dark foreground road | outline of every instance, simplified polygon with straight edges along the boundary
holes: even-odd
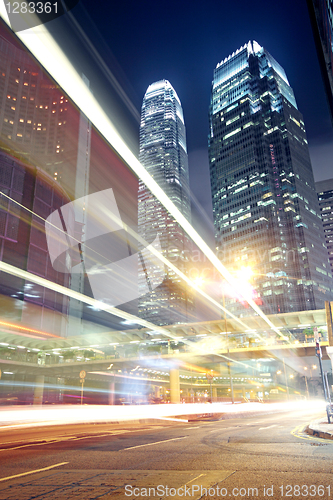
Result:
[[[333,499],[333,441],[327,441],[305,435],[302,430],[307,423],[324,415],[308,411],[302,411],[205,422],[181,423],[165,421],[153,424],[144,424],[65,426],[55,428],[25,429],[0,431],[0,500],[57,499],[142,499],[146,498],[201,499],[241,498],[278,499]]]

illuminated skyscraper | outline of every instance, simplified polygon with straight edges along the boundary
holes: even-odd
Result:
[[[316,182],[316,186],[321,214],[323,225],[326,242],[331,266],[332,274],[333,272],[333,178],[322,181]]]
[[[319,62],[328,103],[330,111],[331,119],[333,125],[333,0],[307,0],[311,23]]]
[[[186,218],[190,220],[189,178],[185,128],[182,107],[176,92],[167,80],[162,80],[149,85],[143,100],[141,115],[140,138],[140,160],[143,165]],[[159,272],[150,267],[147,262],[139,276],[139,294],[141,288],[147,284],[152,291],[139,300],[139,315],[144,318],[157,324],[167,324],[186,321],[189,311],[192,307],[192,300],[189,296],[184,285],[175,273],[167,268]],[[189,241],[183,230],[145,186],[140,181],[138,200],[138,232],[150,244],[158,234],[163,255],[180,267],[189,257]],[[160,282],[162,273],[164,277],[163,283],[154,290],[154,281]]]
[[[266,313],[288,312],[298,310],[311,310],[324,307],[324,301],[332,297],[332,278],[322,226],[303,120],[284,70],[265,49],[254,41],[245,45],[218,64],[214,72],[210,112],[209,158],[216,243],[217,250],[223,263],[232,272],[249,265],[254,273],[252,283],[255,289],[255,297]],[[246,311],[234,297],[229,299],[231,309],[239,314]]]

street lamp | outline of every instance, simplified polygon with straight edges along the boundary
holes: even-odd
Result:
[[[204,282],[204,280],[202,276],[197,276],[193,281],[194,284],[199,288],[203,286]]]
[[[253,275],[253,271],[248,265],[247,267],[243,266],[238,270],[236,272],[237,278],[240,282],[248,284],[250,279]]]

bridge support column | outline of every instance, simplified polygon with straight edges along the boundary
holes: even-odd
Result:
[[[111,382],[110,382],[109,386],[108,401],[109,405],[114,405],[115,403],[115,382],[113,381]]]
[[[42,405],[43,401],[44,381],[44,375],[37,375],[35,379],[35,384],[33,402],[34,405]]]
[[[212,402],[216,402],[217,400],[217,389],[218,388],[214,387],[212,389]]]
[[[333,302],[331,302],[325,301],[326,322],[327,323],[328,337],[329,346],[333,346],[333,331],[332,333],[333,325],[333,318],[332,320],[333,314]]]
[[[179,370],[177,369],[171,369],[170,372],[170,402],[173,403],[180,403],[180,391],[179,374]]]
[[[331,362],[332,368],[333,371],[333,346],[327,346],[326,349],[327,354],[329,357]]]

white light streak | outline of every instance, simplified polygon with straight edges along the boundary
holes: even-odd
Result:
[[[118,132],[116,127],[79,75],[68,58],[55,41],[44,25],[22,31],[17,34],[21,41],[78,107],[125,162],[164,206],[220,273],[231,285],[248,303],[252,308],[270,327],[276,333],[281,336],[279,331],[253,300],[249,293],[239,288],[237,281],[219,260],[215,254],[150,175],[132,152]],[[3,4],[0,1],[0,13],[5,22],[10,26],[9,20]],[[94,300],[90,305],[96,305],[103,310],[108,310],[109,306]],[[120,316],[119,312],[114,307],[112,313]],[[66,289],[68,293],[78,293]],[[88,297],[84,297],[87,304]]]

